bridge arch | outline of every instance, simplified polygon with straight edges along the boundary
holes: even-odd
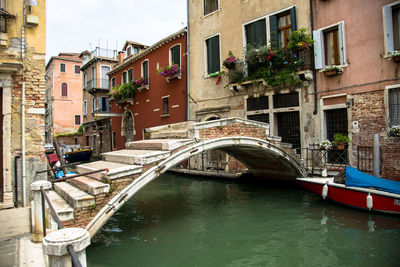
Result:
[[[116,195],[103,207],[86,227],[92,237],[93,237],[115,212],[119,209],[132,197],[145,186],[157,178],[163,173],[190,157],[208,150],[218,149],[236,158],[249,168],[250,171],[257,175],[265,176],[266,172],[274,176],[306,177],[307,173],[303,166],[284,150],[269,142],[261,139],[249,137],[236,136],[204,140],[197,140],[191,143],[180,150],[172,154],[167,158],[158,163],[153,167],[149,169],[122,190]],[[265,168],[269,168],[267,172]]]

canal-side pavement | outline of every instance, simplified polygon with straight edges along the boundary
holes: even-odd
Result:
[[[35,243],[31,242],[31,215],[30,208],[15,208],[11,209],[6,209],[0,210],[0,264],[2,267],[29,266],[47,266],[42,247],[42,243]]]

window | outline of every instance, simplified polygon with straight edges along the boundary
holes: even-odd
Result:
[[[97,99],[98,111],[109,112],[110,106],[109,107],[109,102],[107,98],[108,97],[98,97]]]
[[[116,85],[116,79],[114,76],[111,81],[112,81],[111,85],[112,83],[112,87],[113,89]]]
[[[266,35],[266,21],[264,18],[249,24],[245,25],[246,44],[249,45],[256,47],[262,46],[266,45],[267,40]]]
[[[287,47],[288,38],[291,32],[297,30],[296,12],[296,8],[292,7],[291,9],[275,15],[271,15],[269,18],[270,22],[270,36],[271,46],[276,47]]]
[[[7,16],[7,13],[6,13],[1,16],[0,17],[0,32],[5,33],[7,33],[7,19],[11,18]],[[0,9],[6,10],[6,0],[0,0]]]
[[[128,83],[127,82],[127,72],[126,71],[122,73],[122,84]]]
[[[80,74],[80,66],[79,65],[75,65],[74,68],[75,75],[76,74]]]
[[[87,115],[87,102],[85,99],[83,102],[83,115]]]
[[[148,81],[149,81],[148,72],[148,61],[146,60],[147,61],[143,61],[142,64],[142,78],[143,76],[145,80]]]
[[[92,100],[92,112],[94,113],[95,112],[97,108],[96,105],[96,100],[95,96]]]
[[[398,0],[397,2],[387,5],[383,7],[383,15],[384,23],[383,21],[384,29],[385,45],[386,53],[394,52],[392,51],[396,50],[400,50],[400,3]]]
[[[388,99],[389,97],[389,118],[390,126],[399,125],[400,125],[400,88],[389,89]]]
[[[169,103],[169,99],[168,97],[164,97],[163,99],[162,97],[163,103],[163,115],[169,114],[169,105],[168,101]]]
[[[60,72],[65,72],[66,68],[65,64],[64,63],[60,63]]]
[[[219,38],[219,34],[215,36],[210,38],[205,41],[206,45],[206,49],[207,67],[207,74],[211,74],[219,71],[220,69],[220,55]]]
[[[328,65],[341,65],[346,64],[345,36],[344,31],[344,23],[342,22],[337,25],[326,29],[317,30],[313,32],[313,37],[315,41],[314,45],[315,67],[316,69],[320,69]]]
[[[128,47],[127,50],[127,57],[131,56],[132,52],[132,51],[131,47]]]
[[[134,47],[134,52],[136,55],[139,51],[138,47]]]
[[[171,64],[176,64],[180,66],[181,66],[180,53],[180,45],[176,45],[170,48],[170,58]]]
[[[86,136],[86,146],[90,146],[89,140],[89,136]]]
[[[62,83],[61,86],[61,96],[67,97],[68,95],[68,87],[67,83]]]
[[[117,142],[116,138],[117,139],[116,133],[114,130],[112,133],[112,142],[113,150],[116,150],[117,148]]]
[[[79,115],[75,115],[75,125],[80,125],[81,123],[81,116]]]
[[[96,81],[97,76],[96,73],[96,67],[93,67],[92,70],[92,79],[93,83],[92,81],[92,85],[93,87]]]
[[[204,0],[204,15],[206,15],[217,10],[218,10],[218,0]]]
[[[299,97],[298,92],[292,92],[294,93],[281,94],[277,94],[273,95],[273,104],[274,108],[282,108],[299,106]]]
[[[132,81],[133,79],[133,69],[132,68],[128,70],[128,81]]]
[[[87,75],[85,72],[83,76],[83,80],[84,88],[88,87],[87,86]]]

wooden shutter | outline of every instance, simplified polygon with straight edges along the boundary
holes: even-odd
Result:
[[[171,60],[173,64],[178,64],[179,66],[181,65],[180,60],[180,45],[177,45],[171,48]]]
[[[206,40],[207,52],[207,73],[209,74],[214,73],[220,70],[220,60],[219,41],[219,37],[218,35],[213,37]]]
[[[255,40],[257,44],[257,46],[262,46],[266,45],[266,24],[265,19],[260,19],[262,20],[257,21],[253,24],[255,24],[254,30],[255,28]]]
[[[97,109],[101,111],[102,109],[103,104],[102,106],[103,103],[102,102],[102,97],[98,97],[97,99],[97,103],[98,107]]]
[[[278,17],[275,15],[269,17],[270,23],[270,39],[271,47],[279,47],[278,38]]]
[[[384,6],[383,8],[384,28],[384,36],[386,52],[389,53],[394,51],[394,45],[393,26],[393,22],[392,7],[390,6]]]
[[[320,30],[315,30],[317,31],[313,31],[314,47],[315,68],[316,69],[322,69],[324,66],[324,51],[323,36],[323,32]]]
[[[253,23],[251,23],[245,26],[246,36],[246,44],[254,46],[256,42],[255,28],[255,24]]]
[[[340,48],[339,46],[340,52],[340,64],[346,64],[347,59],[346,58],[346,52],[345,39],[344,22],[341,22],[338,27],[339,41]]]
[[[144,61],[142,64],[143,68],[143,76],[146,80],[147,82],[148,78],[148,61]]]
[[[296,11],[296,7],[293,7],[290,11],[291,27],[291,29],[292,33],[293,31],[297,31],[297,24]]]

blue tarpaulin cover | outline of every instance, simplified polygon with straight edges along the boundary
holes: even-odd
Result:
[[[347,186],[367,188],[374,188],[374,189],[388,192],[398,194],[400,194],[400,182],[393,181],[380,178],[370,175],[361,172],[354,168],[350,167],[346,167],[346,174],[345,185]]]

